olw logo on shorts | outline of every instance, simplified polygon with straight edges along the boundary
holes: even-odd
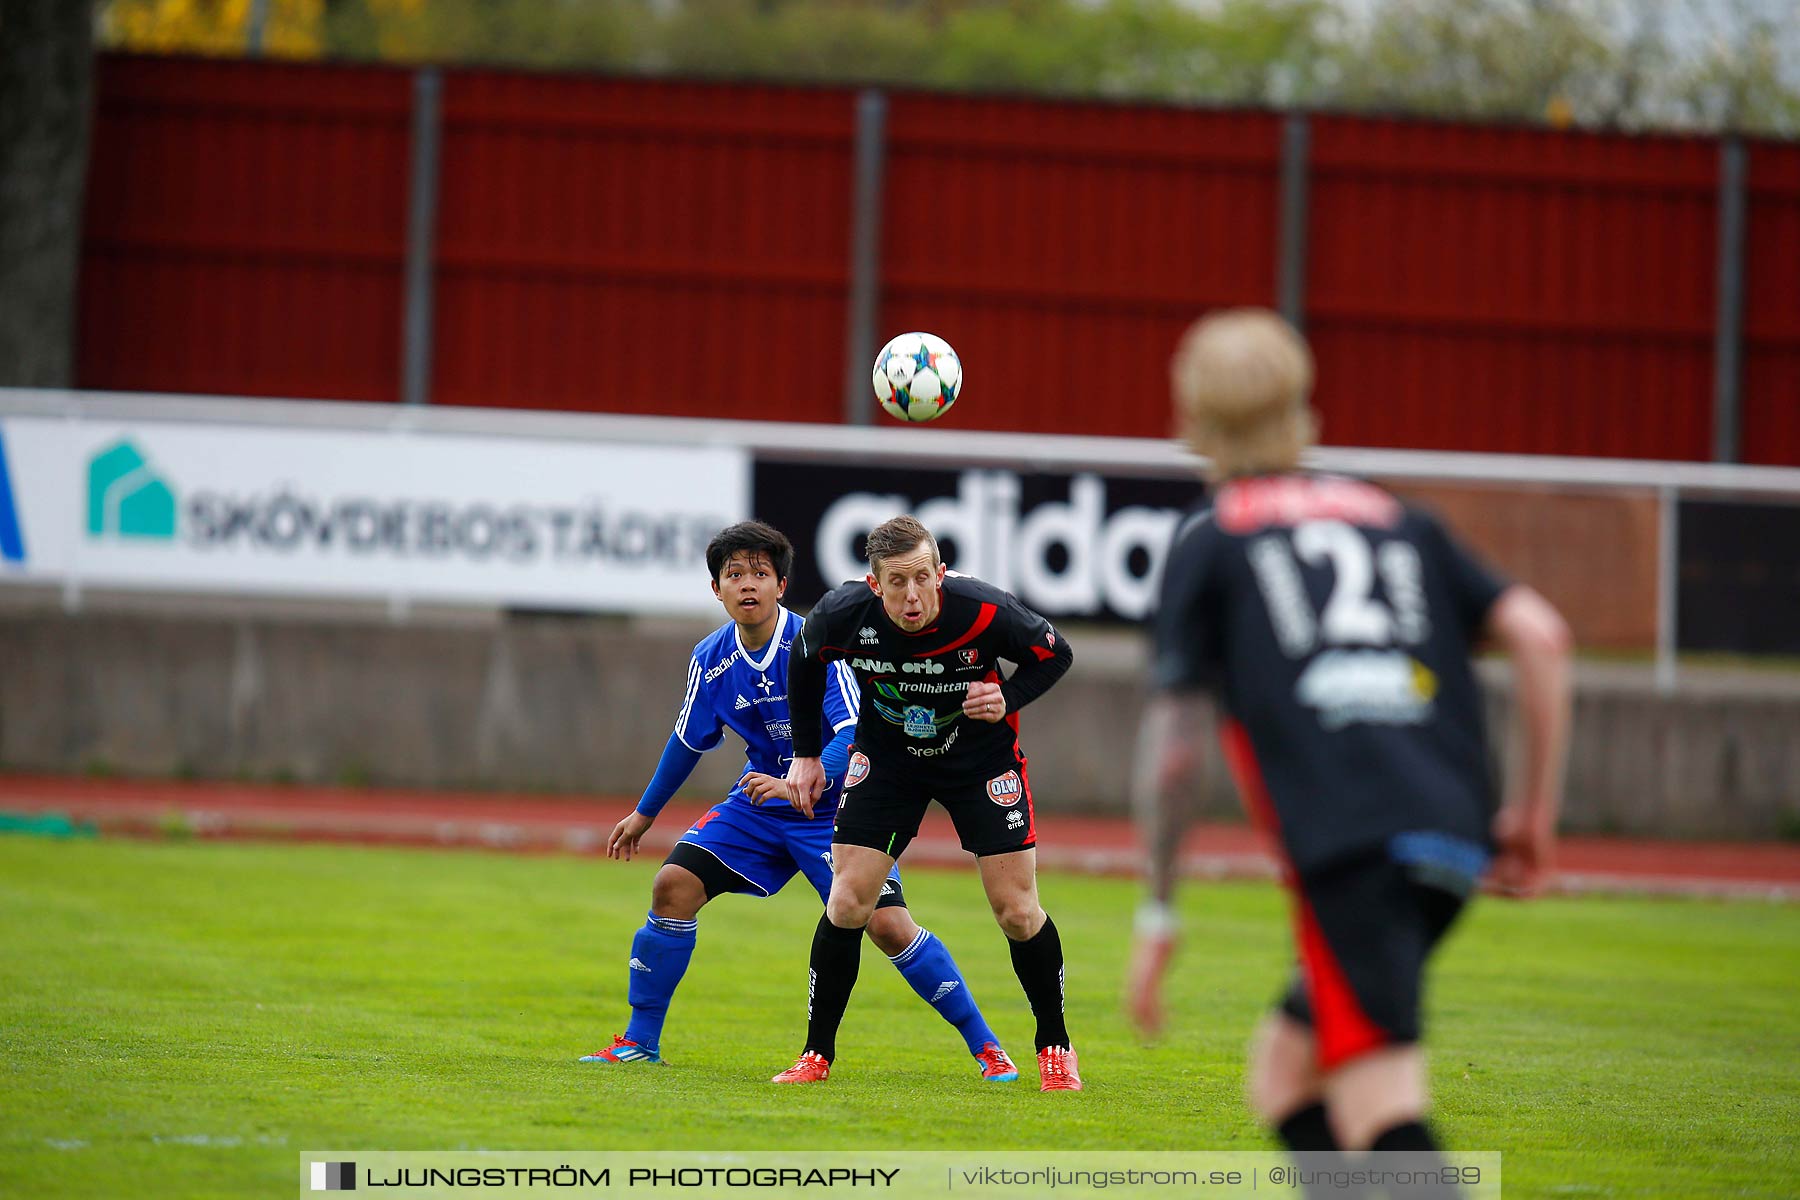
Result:
[[[870,761],[864,753],[859,751],[852,754],[845,779],[845,789],[853,787],[867,777],[870,769]]]
[[[986,787],[991,799],[996,803],[1004,807],[1010,807],[1016,805],[1023,795],[1023,783],[1017,770],[1013,770],[988,781]]]
[[[89,536],[155,540],[172,540],[176,533],[176,497],[169,484],[153,472],[143,454],[128,440],[123,440],[93,456],[88,468],[87,532]]]

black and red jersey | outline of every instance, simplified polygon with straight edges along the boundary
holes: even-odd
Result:
[[[1253,816],[1274,824],[1295,868],[1304,871],[1412,831],[1442,832],[1486,846],[1495,799],[1481,700],[1469,655],[1503,583],[1450,537],[1435,519],[1372,484],[1337,476],[1291,473],[1230,480],[1179,527],[1165,565],[1154,637],[1154,679],[1161,689],[1210,689],[1225,709],[1224,745]]]
[[[1072,662],[1072,649],[1047,620],[1004,591],[972,577],[951,573],[942,580],[938,618],[917,633],[904,632],[886,615],[880,597],[862,580],[844,583],[823,597],[809,615],[789,657],[789,697],[796,757],[817,756],[821,751],[818,716],[826,683],[826,663],[841,660],[848,662],[862,690],[856,737],[857,748],[873,758],[907,760],[953,770],[962,765],[980,766],[1012,753],[1017,741],[1017,711],[1050,687]],[[1001,682],[1009,717],[1000,723],[966,718],[961,708],[971,682]],[[1002,661],[1014,666],[1009,678],[1000,672]]]

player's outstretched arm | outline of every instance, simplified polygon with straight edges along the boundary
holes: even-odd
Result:
[[[608,858],[631,860],[644,834],[651,826],[663,807],[690,775],[702,756],[701,752],[686,745],[677,734],[672,734],[666,744],[657,768],[633,812],[619,822],[610,835],[607,846]]]
[[[1489,612],[1485,632],[1510,655],[1514,666],[1515,721],[1520,747],[1515,778],[1509,781],[1506,798],[1495,819],[1494,835],[1499,849],[1492,872],[1493,882],[1506,894],[1529,897],[1541,887],[1553,865],[1556,825],[1561,803],[1571,705],[1570,662],[1572,639],[1568,626],[1556,609],[1535,590],[1516,583],[1500,595]]]
[[[1213,724],[1212,704],[1202,693],[1162,692],[1153,698],[1143,718],[1131,784],[1131,803],[1139,838],[1145,854],[1146,896],[1135,923],[1134,946],[1125,986],[1125,1009],[1139,1029],[1150,1036],[1160,1031],[1165,1020],[1160,987],[1176,943],[1177,927],[1171,904],[1176,882],[1179,848],[1193,811],[1192,798],[1203,777],[1206,740]]]

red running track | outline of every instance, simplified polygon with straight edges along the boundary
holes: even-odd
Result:
[[[0,775],[0,814],[63,814],[107,833],[152,836],[177,832],[201,836],[470,847],[537,852],[602,853],[611,827],[631,809],[631,799],[376,789]],[[1606,892],[1800,899],[1800,844],[1685,842],[1572,836],[1561,843],[1556,890],[1573,893]],[[1039,814],[1039,857],[1044,866],[1129,876],[1139,861],[1129,821]],[[1246,826],[1215,824],[1194,828],[1183,846],[1183,872],[1201,878],[1268,878],[1276,872],[1259,836]],[[946,814],[933,807],[906,860],[917,864],[968,865]],[[659,857],[706,807],[675,801],[645,837],[645,851]]]

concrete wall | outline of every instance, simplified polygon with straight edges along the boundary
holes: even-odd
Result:
[[[0,611],[0,767],[16,770],[636,794],[653,769],[680,699],[687,653],[705,627],[548,617],[395,625],[377,619],[201,613],[63,615],[55,610]],[[1690,675],[1680,696],[1667,701],[1650,690],[1647,669],[1600,666],[1582,670],[1567,827],[1592,831],[1751,838],[1792,836],[1800,822],[1800,682],[1766,673]],[[1123,813],[1142,697],[1142,647],[1134,636],[1074,630],[1078,663],[1068,679],[1026,713],[1024,738],[1039,803],[1049,810]],[[708,756],[688,789],[695,796],[721,795],[742,762],[731,748]],[[1237,803],[1216,764],[1204,811],[1233,815]],[[1505,671],[1487,671],[1498,740],[1504,739]]]
[[[1528,581],[1554,603],[1568,621],[1580,646],[1646,650],[1655,645],[1659,514],[1655,493],[1642,490],[1579,491],[1522,486],[1395,483],[1390,484],[1405,498],[1431,507],[1474,549],[1508,577]]]

